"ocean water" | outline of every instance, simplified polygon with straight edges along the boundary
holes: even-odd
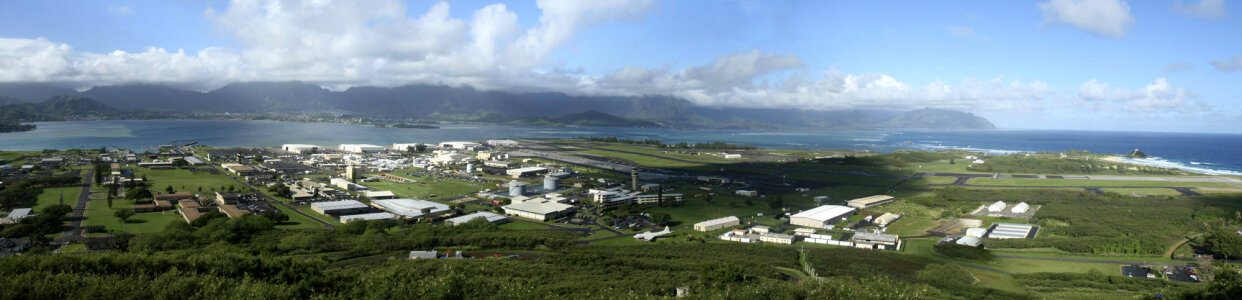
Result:
[[[855,131],[817,130],[687,130],[652,128],[548,127],[489,125],[441,125],[441,129],[400,129],[348,124],[221,120],[142,120],[136,121],[37,122],[38,129],[30,132],[0,134],[0,150],[27,150],[114,147],[141,149],[163,144],[196,142],[213,146],[276,146],[289,143],[313,144],[327,146],[349,143],[388,145],[395,143],[432,143],[451,140],[477,140],[511,138],[567,138],[585,136],[611,136],[634,139],[658,139],[667,143],[719,141],[767,148],[864,150],[889,152],[899,149],[935,150],[963,149],[996,154],[1044,151],[1084,150],[1096,153],[1124,154],[1138,148],[1153,157],[1132,162],[1218,175],[1242,175],[1242,134],[1161,133],[1031,130],[973,130],[951,131],[927,130],[877,130]]]

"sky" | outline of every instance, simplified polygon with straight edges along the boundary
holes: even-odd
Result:
[[[238,81],[303,81],[338,90],[354,86],[395,86],[407,84],[441,84],[520,92],[551,91],[579,95],[672,95],[705,106],[793,108],[823,110],[854,108],[897,109],[941,108],[967,111],[986,117],[1000,128],[1242,133],[1242,28],[1237,19],[1240,4],[1217,0],[1133,1],[1111,0],[988,1],[712,1],[600,0],[586,1],[401,1],[397,0],[111,1],[0,1],[0,82],[41,82],[78,88],[129,83],[153,83],[205,91]]]

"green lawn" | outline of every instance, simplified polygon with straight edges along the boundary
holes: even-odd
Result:
[[[599,156],[617,158],[631,161],[644,167],[667,168],[694,169],[713,169],[706,163],[677,161],[649,156],[611,151],[591,149],[577,149],[578,152]]]
[[[832,174],[805,172],[788,173],[787,178],[791,179],[808,180],[843,183],[856,184],[890,186],[902,181],[898,178],[875,177],[867,176],[857,176]]]
[[[279,228],[286,229],[314,229],[323,228],[323,225],[315,221],[310,218],[294,212],[286,210],[282,210],[282,213],[289,216],[289,221],[276,226]]]
[[[314,211],[313,211],[308,204],[307,206],[294,206],[297,210],[324,221],[334,225],[342,225],[342,223],[332,218]],[[291,215],[291,221],[293,220]]]
[[[1059,179],[1015,178],[1000,178],[996,179],[986,178],[973,178],[967,182],[968,184],[983,185],[1037,186],[1043,187],[1046,186],[1088,186],[1092,187],[1103,186],[1140,187],[1206,187],[1229,188],[1237,188],[1235,186],[1223,183],[1211,182],[1189,182],[1167,181],[1150,181],[1104,180]]]
[[[1164,188],[1105,188],[1101,191],[1116,193],[1126,195],[1135,194],[1140,195],[1163,196],[1174,196],[1181,195],[1180,191]]]
[[[167,186],[172,186],[175,191],[184,191],[198,194],[212,192],[227,186],[235,186],[235,188],[242,188],[243,186],[224,174],[211,174],[207,172],[192,172],[187,169],[160,169],[154,170],[146,168],[135,168],[135,177],[141,177],[145,175],[153,190],[160,191],[164,191]],[[201,186],[203,192],[198,192]]]
[[[160,232],[172,222],[184,222],[183,218],[174,210],[159,212],[138,213],[131,217],[128,223],[122,224],[120,219],[114,217],[114,210],[128,208],[133,204],[128,200],[114,200],[112,208],[107,206],[107,201],[91,201],[87,203],[86,218],[82,221],[83,226],[103,226],[110,231],[114,230],[136,234]]]
[[[924,235],[931,229],[938,224],[938,220],[926,218],[912,217],[903,217],[887,227],[886,233],[891,234],[895,234],[901,236],[913,236]]]
[[[73,187],[49,188],[45,188],[38,198],[37,205],[34,206],[34,211],[39,212],[45,207],[58,204],[60,203],[61,193],[63,193],[64,204],[68,205],[72,207],[75,206],[82,188],[78,186],[71,186]]]

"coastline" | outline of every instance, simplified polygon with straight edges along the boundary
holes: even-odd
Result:
[[[1120,163],[1124,163],[1181,170],[1204,175],[1221,176],[1242,176],[1242,172],[1229,170],[1221,170],[1195,166],[1167,160],[1158,157],[1138,158],[1132,158],[1121,156],[1108,156],[1103,160]]]

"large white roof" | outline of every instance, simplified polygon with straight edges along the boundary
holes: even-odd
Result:
[[[504,216],[489,212],[480,211],[474,213],[456,217],[446,220],[446,222],[457,224],[462,224],[467,223],[474,219],[479,218],[484,218],[488,222],[495,222],[506,218]]]
[[[355,200],[341,200],[337,201],[316,202],[311,204],[311,205],[319,208],[326,211],[332,210],[349,209],[355,209],[364,208],[368,207],[363,203]]]
[[[450,209],[448,205],[438,203],[424,200],[402,199],[389,199],[385,200],[371,200],[372,204],[386,211],[402,216],[414,218],[429,214],[437,214],[446,212]]]
[[[533,200],[525,202],[512,204],[503,207],[509,209],[522,211],[539,214],[548,214],[563,211],[572,207],[572,205],[555,202],[551,200]]]
[[[851,207],[836,205],[824,205],[798,213],[790,217],[798,217],[807,218],[824,222],[853,212],[855,209]]]

